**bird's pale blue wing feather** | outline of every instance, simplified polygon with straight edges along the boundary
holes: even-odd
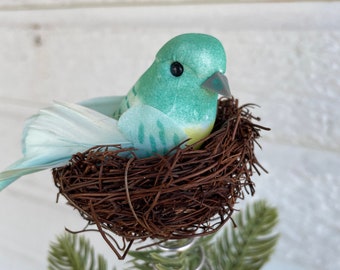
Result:
[[[116,120],[103,114],[86,107],[76,104],[61,102],[56,102],[53,106],[42,110],[36,115],[29,119],[24,129],[23,136],[23,151],[24,157],[9,167],[5,171],[0,173],[0,190],[19,177],[26,174],[49,168],[60,166],[66,164],[73,154],[84,151],[96,145],[104,145],[119,144],[125,147],[130,147],[132,144],[118,129]]]
[[[66,163],[69,159],[65,158],[57,160],[51,160],[50,162],[46,162],[51,158],[49,157],[42,156],[38,158],[29,158],[25,157],[19,160],[10,166],[4,171],[0,173],[0,191],[2,190],[17,179],[22,176],[28,174],[40,171],[46,169],[57,167],[61,165]]]
[[[116,120],[86,107],[76,104],[61,102],[57,102],[51,107],[41,110],[39,114],[30,119],[24,130],[23,139],[23,151],[26,156],[34,155],[38,152],[40,154],[50,150],[54,153],[74,153],[85,150],[95,145],[118,144],[126,145],[130,143],[118,129]]]
[[[160,111],[148,105],[136,105],[122,114],[118,122],[118,127],[128,139],[134,142],[134,146],[137,150],[136,154],[140,157],[144,157],[156,154],[164,154],[180,143],[187,139],[187,136],[181,127],[169,117]]]
[[[125,96],[105,96],[103,97],[98,97],[86,100],[79,103],[77,103],[81,105],[96,111],[108,116],[112,117],[114,114],[119,108]]]

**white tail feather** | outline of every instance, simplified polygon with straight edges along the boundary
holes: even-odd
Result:
[[[0,173],[0,190],[1,190],[20,176],[49,168],[60,166],[67,163],[73,154],[85,151],[90,148],[97,145],[109,145],[118,144],[125,148],[132,145],[118,129],[116,120],[93,110],[80,105],[63,102],[56,102],[53,106],[42,110],[36,115],[32,117],[28,120],[24,129],[22,142],[24,157],[12,165],[5,171]]]

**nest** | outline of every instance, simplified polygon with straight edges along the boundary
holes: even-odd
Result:
[[[252,122],[257,119],[249,111],[250,104],[239,107],[237,99],[220,99],[218,105],[218,113],[214,128],[210,135],[196,144],[189,146],[180,145],[164,156],[156,156],[140,159],[133,156],[134,149],[122,149],[118,145],[114,151],[111,146],[96,146],[83,153],[78,153],[73,156],[68,165],[53,169],[53,177],[60,194],[66,198],[69,204],[76,208],[89,223],[96,225],[98,230],[119,258],[124,258],[133,241],[154,238],[163,240],[188,238],[210,234],[215,232],[229,220],[234,210],[234,206],[238,199],[243,199],[245,192],[253,195],[255,191],[251,178],[254,172],[260,173],[260,169],[265,170],[259,163],[254,154],[254,148],[260,135],[261,129],[269,130]],[[123,249],[124,254],[120,255],[117,249],[107,236],[107,232],[112,232],[115,236],[120,236],[124,243],[129,242]],[[133,154],[131,158],[123,157],[120,153],[128,151]]]

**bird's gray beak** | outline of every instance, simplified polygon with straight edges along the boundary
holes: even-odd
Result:
[[[230,96],[231,98],[231,94],[227,77],[223,74],[220,72],[215,72],[214,74],[201,84],[201,87],[207,90],[208,90],[212,91],[229,98]]]

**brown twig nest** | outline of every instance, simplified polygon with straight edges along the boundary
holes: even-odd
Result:
[[[209,234],[218,230],[232,215],[236,200],[244,198],[244,191],[253,195],[255,191],[251,177],[255,170],[259,175],[259,168],[264,170],[257,160],[254,154],[254,148],[256,141],[260,136],[260,129],[269,130],[252,122],[259,119],[252,116],[248,108],[250,104],[239,107],[236,99],[219,99],[217,119],[212,134],[199,142],[200,148],[195,151],[195,145],[177,148],[167,155],[140,159],[122,157],[117,154],[126,151],[133,152],[133,149],[108,150],[108,146],[98,146],[73,156],[68,165],[53,169],[53,176],[60,193],[75,207],[86,220],[95,225],[119,258],[123,258],[134,240],[144,240],[148,238],[167,239],[180,239]],[[105,230],[122,237],[123,242],[127,241],[131,244],[124,248],[124,253],[122,257],[108,238]]]

